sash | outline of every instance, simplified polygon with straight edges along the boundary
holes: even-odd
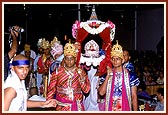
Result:
[[[132,106],[131,103],[132,105],[131,96],[130,86],[129,83],[130,85],[129,78],[130,80],[129,76],[130,76],[128,71],[125,69],[124,68],[124,73],[125,81],[126,91],[128,99],[128,103],[129,103],[130,110],[132,110]]]
[[[114,73],[114,70],[111,76],[108,80],[106,93],[105,104],[105,111],[109,111],[108,110],[110,104],[109,99],[110,101],[110,93],[112,82],[113,77]]]
[[[58,105],[62,106],[66,106],[64,107],[69,106],[70,106],[72,112],[73,111],[82,111],[83,109],[82,105],[82,101],[80,100],[73,101],[71,100],[66,100],[65,98],[59,97],[57,94],[56,99],[58,101]]]
[[[129,79],[129,75],[127,71],[123,69],[122,72],[123,73],[122,76],[122,111],[130,111],[131,109],[131,101],[130,90]],[[113,74],[111,76],[108,81],[107,88],[106,96],[105,105],[105,111],[112,111],[113,98],[114,88],[114,84],[116,73],[115,75],[115,70],[113,70]]]

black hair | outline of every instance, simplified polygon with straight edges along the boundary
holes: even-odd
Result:
[[[146,89],[146,85],[144,81],[142,80],[140,80],[140,84],[139,84],[138,88],[142,89],[142,91],[145,91]]]
[[[35,87],[31,87],[29,90],[29,93],[31,96],[37,94],[38,96],[38,87],[36,85]]]
[[[157,92],[161,94],[161,96],[164,96],[164,88],[159,88],[158,87]]]

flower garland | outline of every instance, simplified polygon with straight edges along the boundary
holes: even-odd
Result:
[[[76,38],[76,34],[78,29],[80,29],[80,22],[77,20],[76,20],[72,27],[72,34],[73,38],[77,39]]]
[[[100,65],[100,63],[105,57],[105,55],[101,55],[100,57],[86,57],[83,55],[81,55],[80,64],[86,64],[86,66],[90,66],[93,65],[95,67],[99,65]]]
[[[94,35],[97,34],[101,33],[105,28],[111,28],[110,31],[110,36],[111,42],[114,38],[115,32],[115,26],[112,22],[108,20],[108,22],[104,23],[106,22],[99,21],[95,20],[97,21],[92,21],[82,22],[80,23],[79,21],[75,21],[75,24],[73,24],[72,29],[72,35],[76,40],[77,35],[76,37],[77,33],[77,30],[81,28],[83,28],[89,33]],[[90,25],[100,25],[96,28],[93,26],[92,28]]]

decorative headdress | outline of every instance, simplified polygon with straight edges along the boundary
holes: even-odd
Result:
[[[98,57],[99,55],[99,46],[94,40],[90,40],[90,41],[86,43],[84,48],[85,52],[85,56],[94,57]]]
[[[30,45],[26,44],[25,43],[24,50],[25,51],[30,51]]]
[[[44,49],[50,48],[50,44],[48,40],[44,40],[46,39],[44,37],[42,40],[42,46],[40,46]]]
[[[118,40],[116,40],[117,43],[112,47],[111,52],[111,57],[116,56],[121,57],[119,58],[124,59],[123,54],[122,46],[118,44]]]
[[[77,52],[76,51],[75,45],[70,42],[70,39],[68,44],[67,42],[64,47],[64,56],[71,55],[75,57],[77,56]]]
[[[63,45],[61,45],[60,40],[59,42],[57,37],[53,37],[55,38],[51,41],[51,51],[50,52],[53,57],[57,54],[60,54],[60,56],[63,52]]]
[[[53,40],[51,42],[51,47],[55,46],[54,45],[54,43],[56,43],[60,44],[60,41],[57,40],[59,39],[55,36]]]
[[[38,48],[42,47],[42,39],[41,37],[38,41],[37,46]]]

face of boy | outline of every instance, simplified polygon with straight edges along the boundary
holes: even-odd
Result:
[[[29,70],[29,65],[20,65],[18,66],[12,66],[13,71],[17,74],[20,80],[24,80],[28,74]]]
[[[26,51],[25,54],[27,57],[30,57],[31,53],[30,51]]]
[[[65,56],[64,59],[66,67],[70,68],[74,66],[75,64],[75,59],[77,59],[73,56],[69,55],[70,56]]]
[[[130,60],[130,57],[128,51],[124,51],[123,53],[124,59],[126,63]]]
[[[46,48],[48,49],[44,49],[44,54],[48,55],[49,53],[50,55],[50,48]]]
[[[119,57],[117,56],[113,56],[111,59],[111,61],[114,67],[117,68],[122,66],[122,64],[123,60]]]

